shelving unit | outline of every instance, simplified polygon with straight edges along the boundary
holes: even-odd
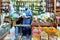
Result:
[[[6,13],[8,13],[10,8],[9,7],[9,0],[0,0],[0,25],[2,27],[1,29],[0,27],[0,40],[3,40],[6,35],[10,33],[9,32],[11,26],[12,25],[8,24],[3,25],[3,28],[1,25],[2,25],[1,22],[1,14]]]
[[[0,15],[0,26],[1,24],[1,13]]]
[[[2,2],[1,6],[2,4],[2,12],[8,13],[10,9],[9,6],[10,3],[9,0],[2,0],[1,4]]]
[[[0,0],[0,14],[1,12],[1,7],[2,5],[1,4],[2,0]]]
[[[14,5],[16,8],[17,12],[23,12],[26,4],[28,4],[30,9],[32,10],[33,15],[36,15],[41,14],[41,11],[43,14],[44,8],[41,4],[42,1],[36,0],[31,1],[33,0],[19,0],[21,1],[16,0],[16,3],[15,1]],[[21,10],[21,8],[22,8],[22,9]]]
[[[48,12],[52,12],[56,14],[58,13],[55,12],[60,12],[60,6],[56,6],[57,4],[57,2],[55,2],[60,0],[46,0],[46,5],[47,3],[46,8],[47,13]],[[59,15],[60,14],[58,14],[58,15]]]
[[[60,26],[60,0],[54,0],[54,13],[55,13],[58,26]]]
[[[1,24],[1,4],[2,0],[0,0],[0,26]]]
[[[54,0],[46,0],[46,12],[54,12]]]
[[[56,1],[56,12],[57,14],[55,15],[60,16],[60,0],[56,0],[55,3]]]
[[[47,7],[46,11],[49,12],[53,12],[56,16],[57,24],[60,25],[60,0],[47,0],[46,2],[47,4],[47,6],[46,9]],[[58,2],[58,3],[57,4],[57,2]],[[49,6],[49,4],[50,4],[50,5]],[[52,5],[54,6],[51,6]],[[48,9],[48,10],[47,11],[47,9]]]

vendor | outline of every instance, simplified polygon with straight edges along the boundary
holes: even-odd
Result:
[[[32,17],[32,13],[31,10],[30,10],[27,8],[26,7],[24,13],[25,13],[23,17],[22,15],[23,20],[23,24],[30,24],[31,20],[29,19]]]
[[[31,10],[27,7],[25,7],[25,10],[22,17],[23,19],[23,24],[27,24],[25,25],[29,24],[30,26],[31,22],[32,13]],[[23,27],[22,29],[23,37],[25,35],[26,36],[30,36],[31,34],[31,28],[29,27]]]

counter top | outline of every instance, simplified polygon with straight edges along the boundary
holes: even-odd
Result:
[[[0,36],[0,40],[4,40],[3,39],[8,33],[9,35],[9,32],[8,30],[5,34],[4,32],[4,35]]]
[[[3,23],[5,24],[1,24],[0,27],[0,40],[2,40],[9,32],[10,28],[10,24],[8,23]]]

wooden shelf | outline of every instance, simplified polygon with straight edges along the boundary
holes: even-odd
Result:
[[[3,3],[11,3],[9,2],[0,2]]]
[[[58,8],[60,8],[60,6],[55,6]]]
[[[45,11],[47,12],[54,12],[54,0],[47,0],[46,2],[47,4],[46,9],[49,9]],[[50,6],[49,7],[49,5],[50,5]],[[52,8],[52,11],[51,10]]]
[[[49,7],[45,7],[48,8],[53,8],[53,6]]]
[[[45,1],[48,3],[54,3],[54,0],[49,0],[51,1]]]
[[[45,27],[45,26],[49,27],[53,26],[53,27],[57,28],[57,26],[55,22],[51,22],[50,24],[50,22],[40,23],[32,22],[31,26],[39,26],[40,24],[41,27]]]
[[[60,17],[60,15],[58,14],[54,14],[59,17]]]
[[[52,2],[54,2],[54,0],[49,0]]]
[[[53,0],[48,0],[50,1],[45,1],[48,2],[53,3],[55,1]]]
[[[46,12],[54,12],[54,10],[50,11],[51,10],[46,10]]]
[[[56,0],[59,1],[60,3],[60,0]]]
[[[60,9],[56,9],[56,12],[60,12]]]
[[[57,1],[60,2],[60,0],[55,0],[54,1],[55,6],[54,4],[55,9],[54,7],[55,11],[54,12],[56,16],[60,16],[60,14],[56,13],[59,12],[60,12],[60,6],[56,6],[57,2]]]

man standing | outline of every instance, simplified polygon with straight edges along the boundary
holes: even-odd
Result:
[[[26,7],[24,12],[25,14],[24,13],[22,17],[23,19],[23,24],[30,25],[31,23],[31,21],[32,13],[30,9],[27,8],[29,7]],[[22,28],[23,36],[27,36],[27,37],[31,35],[31,27],[24,27]]]

